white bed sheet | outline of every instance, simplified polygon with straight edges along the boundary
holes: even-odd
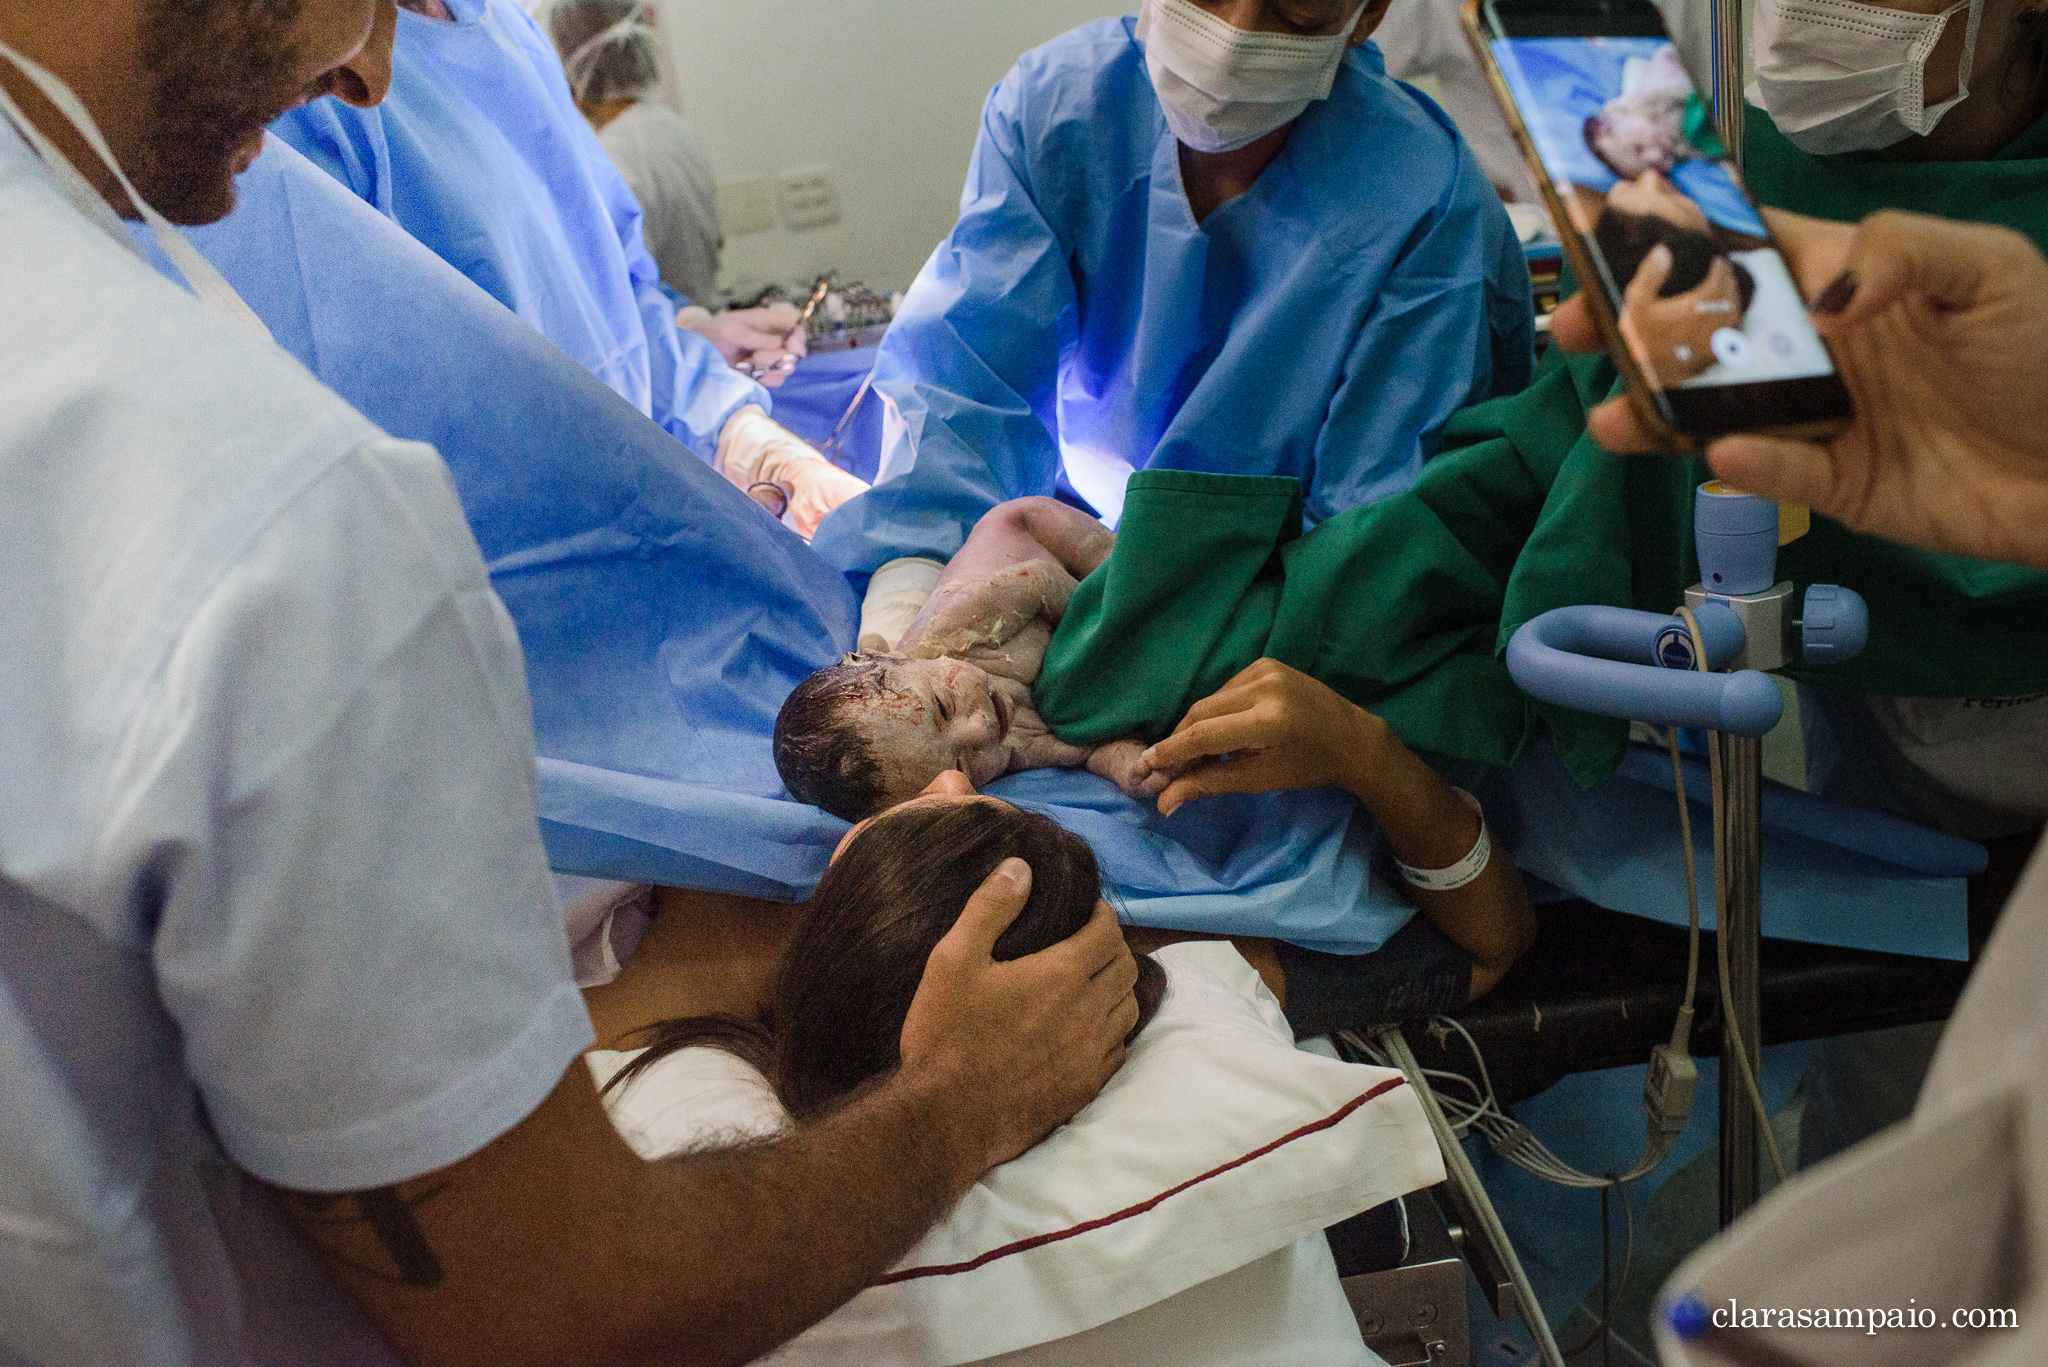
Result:
[[[1243,1267],[1084,1333],[980,1361],[975,1367],[1269,1367],[1385,1367],[1384,1361],[1363,1344],[1354,1316],[1344,1296],[1326,1237],[1311,1235]]]
[[[1168,995],[1125,1069],[1075,1121],[1022,1159],[992,1172],[885,1280],[763,1360],[774,1367],[939,1367],[943,1365],[1201,1367],[1377,1367],[1347,1306],[1322,1226],[1443,1177],[1441,1161],[1416,1103],[1398,1076],[1297,1050],[1278,1007],[1248,964],[1225,942],[1172,945],[1156,954],[1168,973]],[[615,1126],[645,1156],[775,1134],[787,1121],[766,1082],[744,1062],[715,1049],[689,1049],[662,1061],[642,1079],[608,1100]],[[601,1084],[632,1057],[598,1050],[588,1057]]]

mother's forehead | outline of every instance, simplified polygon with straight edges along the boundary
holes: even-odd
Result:
[[[947,779],[948,775],[942,774],[926,791],[855,823],[840,839],[830,860],[835,862],[855,838],[872,824],[915,807],[935,804],[984,803],[1000,808],[1011,808],[1015,805],[990,795],[975,793],[970,787],[964,792],[932,789]],[[964,775],[955,775],[962,784],[967,782]]]

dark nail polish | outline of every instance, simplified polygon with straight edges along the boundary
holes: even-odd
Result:
[[[1831,317],[1839,314],[1847,308],[1854,296],[1860,283],[1854,270],[1844,272],[1831,282],[1811,306],[1811,312],[1817,315]]]

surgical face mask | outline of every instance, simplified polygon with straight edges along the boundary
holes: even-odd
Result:
[[[1148,71],[1171,131],[1193,150],[1215,153],[1236,150],[1295,119],[1314,101],[1328,97],[1351,34],[1365,5],[1362,0],[1337,33],[1319,38],[1239,30],[1199,8],[1189,0],[1142,0],[1136,34],[1144,46]]]
[[[1757,0],[1754,47],[1756,78],[1746,95],[1769,113],[1777,126],[1799,149],[1816,155],[1885,148],[1909,136],[1929,134],[1949,110],[1966,98],[1984,0],[1964,0],[1934,15],[1912,14],[1846,0]],[[1924,67],[1949,23],[1965,10],[1967,26],[1956,95],[1932,107],[1924,105]]]

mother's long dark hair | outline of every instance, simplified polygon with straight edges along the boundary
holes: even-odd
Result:
[[[910,803],[874,818],[828,869],[782,959],[765,1021],[710,1015],[659,1022],[642,1033],[647,1050],[606,1084],[606,1090],[621,1086],[669,1053],[693,1045],[715,1045],[740,1055],[765,1073],[789,1113],[800,1122],[813,1117],[898,1066],[900,1032],[932,950],[955,923],[968,899],[1006,857],[1021,857],[1033,868],[1027,904],[995,944],[994,959],[1007,962],[1065,940],[1088,923],[1101,892],[1098,867],[1088,843],[1048,818],[986,799]],[[1164,972],[1149,957],[1139,956],[1140,1029],[1163,996]]]
[[[1670,298],[1698,287],[1706,279],[1717,257],[1725,255],[1711,234],[1676,224],[1660,217],[1619,210],[1610,204],[1599,215],[1593,236],[1619,288],[1626,290],[1655,246],[1664,244],[1672,253],[1672,265],[1658,293],[1660,298]],[[1730,263],[1738,292],[1737,319],[1746,315],[1755,293],[1755,278],[1744,264],[1730,257]]]

